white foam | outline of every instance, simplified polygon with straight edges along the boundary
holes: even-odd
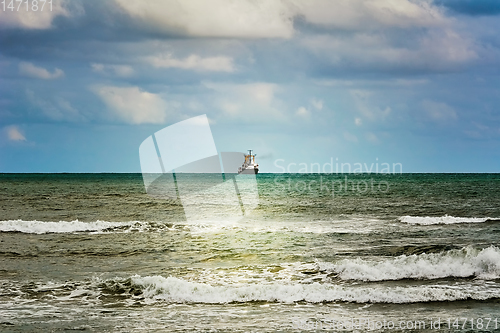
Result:
[[[408,303],[438,301],[452,301],[468,299],[483,300],[500,297],[500,290],[471,285],[466,288],[460,288],[444,286],[400,287],[374,286],[370,287],[348,286],[315,283],[307,284],[286,284],[272,283],[266,284],[262,283],[254,284],[232,284],[220,286],[213,286],[205,283],[193,282],[174,277],[150,276],[143,277],[136,275],[131,278],[133,285],[139,286],[143,291],[143,296],[147,302],[165,301],[175,303],[222,303],[260,301],[290,303],[302,301],[313,303],[341,301],[361,303]]]
[[[77,220],[73,221],[47,222],[37,221],[9,220],[7,221],[0,221],[0,231],[5,232],[17,232],[37,234],[54,233],[92,232],[101,231],[114,228],[131,227],[139,222],[108,222],[104,221],[82,222]]]
[[[425,216],[427,217],[411,216],[403,216],[398,219],[401,222],[410,224],[425,225],[450,224],[465,223],[481,223],[491,219],[492,218],[486,217],[482,218],[468,217],[455,217],[446,215],[441,217],[433,217]]]
[[[273,221],[234,221],[224,220],[202,221],[187,221],[179,223],[150,222],[138,221],[124,222],[94,221],[90,222],[74,221],[63,221],[55,222],[15,220],[0,221],[0,232],[16,232],[40,234],[48,233],[99,232],[130,232],[134,231],[141,232],[155,232],[179,230],[191,232],[193,234],[211,234],[223,232],[234,232],[243,231],[253,233],[261,233],[278,232],[287,233],[291,232],[300,233],[313,233],[317,234],[334,233],[368,233],[379,225],[379,220],[367,219],[360,219],[356,220],[332,221],[291,222]]]
[[[443,253],[412,255],[408,256],[404,255],[379,261],[371,261],[360,259],[346,259],[334,264],[330,263],[319,263],[320,269],[337,273],[339,278],[346,280],[377,281],[408,279],[435,279],[451,277],[473,277],[483,279],[496,279],[500,278],[500,249],[494,246],[491,246],[482,250],[475,249],[471,247],[467,247],[460,250],[451,250]]]
[[[201,233],[215,233],[227,231],[243,231],[255,233],[284,232],[283,233],[293,232],[297,233],[322,234],[333,233],[347,233],[364,234],[373,232],[373,230],[382,227],[379,219],[359,218],[357,219],[349,219],[333,221],[302,221],[298,222],[294,221],[261,221],[257,220],[243,221],[226,221],[222,220],[212,221],[189,221],[184,224],[185,228],[196,234]]]

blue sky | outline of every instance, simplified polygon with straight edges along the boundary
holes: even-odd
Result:
[[[280,171],[274,163],[328,163],[332,159],[344,163],[402,163],[404,172],[500,172],[500,5],[498,1],[474,0],[315,0],[205,1],[53,0],[52,12],[0,11],[0,172],[140,172],[138,145],[151,134],[171,124],[198,115],[207,114],[218,151],[243,151],[255,149],[262,172]]]

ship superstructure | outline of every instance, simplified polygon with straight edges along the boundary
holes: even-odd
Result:
[[[241,167],[238,168],[238,173],[241,174],[257,174],[259,170],[259,166],[255,161],[256,154],[252,154],[252,150],[248,150],[248,154],[245,154],[245,158],[244,162]]]

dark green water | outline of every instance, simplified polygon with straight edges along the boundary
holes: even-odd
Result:
[[[262,174],[237,180],[238,196],[233,195],[234,188],[230,180],[205,192],[183,194],[182,176],[177,181],[179,195],[178,199],[163,199],[146,194],[141,174],[1,174],[0,179],[0,331],[100,331],[119,332],[144,331],[213,332],[408,331],[409,323],[422,322],[427,326],[412,331],[433,332],[439,317],[441,331],[479,331],[477,324],[484,323],[482,331],[500,331],[500,174],[350,174],[346,175],[308,174]],[[203,184],[203,175],[185,175],[186,182]],[[365,325],[353,329],[347,322]],[[457,317],[461,325],[452,325]],[[338,327],[339,321],[348,326]]]

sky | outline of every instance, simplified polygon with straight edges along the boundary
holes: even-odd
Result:
[[[128,0],[52,0],[52,10],[0,10],[0,172],[141,172],[138,147],[149,135],[180,121],[206,113],[218,152],[255,150],[261,172],[312,170],[312,164],[336,163],[401,164],[403,172],[500,172],[500,2],[496,0],[243,0],[163,0],[134,1]],[[302,169],[291,163],[303,163]]]

